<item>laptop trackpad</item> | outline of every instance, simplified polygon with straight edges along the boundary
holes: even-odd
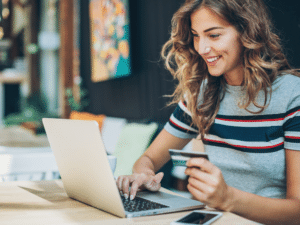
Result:
[[[143,192],[138,192],[137,196],[140,197],[153,201],[157,201],[167,199],[173,198],[176,196],[169,194],[159,191],[160,192],[141,191]]]

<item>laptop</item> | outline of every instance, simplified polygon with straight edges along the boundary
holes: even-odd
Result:
[[[198,201],[166,193],[161,191],[155,192],[146,191],[138,192],[136,197],[133,201],[127,200],[121,196],[107,158],[107,154],[102,139],[97,121],[72,120],[66,119],[43,118],[44,127],[60,173],[63,184],[66,192],[69,197],[99,209],[123,218],[128,217],[135,217],[197,209],[202,208],[206,205]]]

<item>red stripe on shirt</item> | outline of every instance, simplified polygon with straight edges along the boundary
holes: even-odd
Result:
[[[181,129],[188,131],[191,131],[185,128],[180,126],[170,119],[169,118],[169,122],[170,122],[175,126],[180,128]]]
[[[285,136],[285,138],[296,139],[300,139],[300,137],[290,136]]]

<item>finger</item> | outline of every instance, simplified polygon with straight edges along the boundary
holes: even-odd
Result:
[[[134,179],[135,179],[131,186],[130,194],[130,198],[132,201],[135,197],[137,192],[143,189],[142,185],[145,189],[145,183],[148,181],[149,177],[144,174],[139,174],[135,176],[134,175]]]
[[[159,183],[157,183],[153,181],[152,182],[148,182],[145,186],[148,190],[153,191],[157,191],[161,188],[161,184]]]
[[[214,188],[206,183],[203,182],[199,180],[192,177],[191,176],[188,180],[188,184],[202,193],[209,195],[210,195],[214,192]]]
[[[156,174],[153,180],[152,184],[151,191],[155,191],[159,190],[161,186],[161,182],[163,178],[164,174],[165,173],[161,172],[157,174]]]
[[[185,171],[185,173],[186,175],[194,178],[197,179],[202,182],[206,183],[206,184],[215,186],[217,183],[218,182],[217,177],[213,176],[213,175],[201,170],[200,169],[196,167],[190,168],[188,167]]]
[[[122,192],[122,185],[124,176],[119,176],[117,180],[117,186],[120,192]]]
[[[141,186],[142,186],[143,182],[141,179],[138,179],[132,183],[130,193],[130,200],[133,200],[136,196],[136,194]]]
[[[154,180],[156,183],[160,183],[163,178],[164,174],[163,172],[159,172],[161,173],[156,174],[154,178]]]
[[[160,189],[161,185],[160,183],[164,175],[164,174],[165,173],[161,172],[157,174],[153,177],[153,178],[149,180],[145,183],[145,187],[149,190],[152,191],[156,191]]]
[[[218,168],[213,164],[209,161],[207,159],[198,157],[199,158],[192,158],[187,161],[187,164],[186,162],[187,167],[198,167],[207,172],[211,174],[214,174]]]
[[[195,187],[190,184],[189,185],[188,183],[187,188],[192,195],[198,200],[203,203],[207,204],[207,199],[205,194],[199,190],[195,188]]]
[[[124,197],[127,199],[129,195],[129,184],[130,184],[128,176],[127,178],[126,176],[123,180],[123,190],[122,188],[124,195]]]

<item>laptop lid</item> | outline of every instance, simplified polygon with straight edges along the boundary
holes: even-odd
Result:
[[[139,192],[137,196],[169,206],[165,208],[138,212],[125,212],[123,205],[113,174],[108,161],[107,156],[97,121],[90,121],[63,119],[43,118],[43,122],[50,145],[56,160],[57,165],[66,191],[69,197],[118,216],[121,217],[132,217],[156,214],[193,209],[203,208],[205,206],[201,202],[161,192]]]
[[[125,217],[125,213],[113,175],[106,154],[105,148],[100,135],[98,123],[94,121],[86,121],[62,119],[52,119],[44,118],[43,122],[50,145],[56,160],[57,165],[66,191],[69,197],[78,200],[87,204],[111,213],[121,217]]]

